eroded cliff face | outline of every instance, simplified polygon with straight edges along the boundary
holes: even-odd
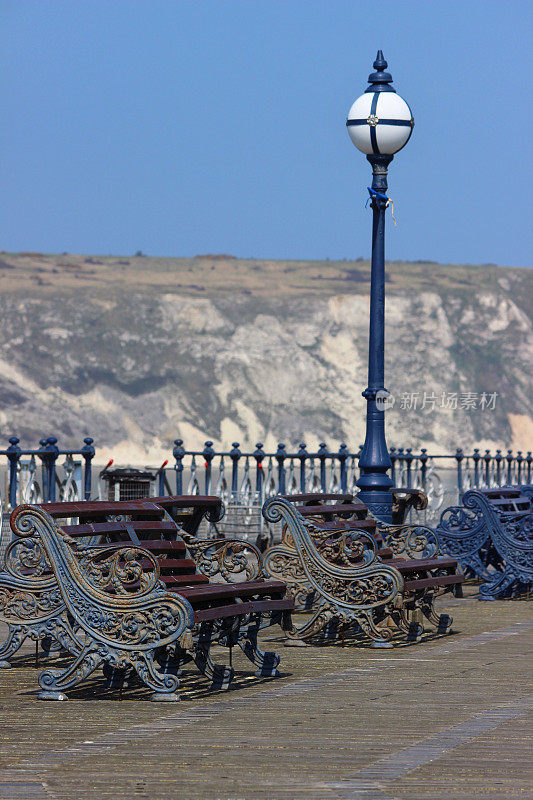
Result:
[[[165,269],[165,259],[157,260],[158,269],[145,260],[139,269],[116,271],[117,262],[68,256],[67,267],[54,256],[4,256],[6,285],[0,284],[2,357],[0,367],[0,419],[4,439],[15,431],[26,445],[54,432],[64,446],[78,446],[86,434],[94,437],[101,457],[136,463],[164,460],[178,435],[190,447],[199,447],[209,438],[225,447],[235,440],[245,445],[306,442],[311,448],[323,440],[334,446],[344,440],[355,448],[363,441],[368,329],[368,263],[321,265],[316,284],[300,286],[286,277],[288,261],[276,271],[271,262],[245,262],[243,277],[224,277],[236,260],[183,260],[190,282],[183,283],[183,271]],[[447,452],[459,445],[531,449],[533,438],[531,281],[528,269],[460,268],[472,279],[446,278],[433,266],[433,281],[410,264],[412,280],[397,265],[388,265],[386,385],[396,398],[387,418],[388,443]],[[211,285],[199,271],[215,272],[222,285]],[[462,408],[467,392],[475,396],[476,408]],[[250,289],[244,281],[258,264]]]

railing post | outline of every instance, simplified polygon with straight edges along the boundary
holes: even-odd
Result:
[[[490,488],[490,465],[491,459],[490,450],[487,449],[483,458],[485,463],[485,484],[487,488]]]
[[[527,468],[526,483],[530,485],[531,481],[532,465],[533,459],[531,451],[528,451],[527,454],[526,458]]]
[[[215,455],[215,452],[212,446],[214,442],[210,441],[206,441],[202,454],[205,460],[204,462],[205,472],[205,494],[208,495],[210,494],[211,479],[212,469],[212,461]]]
[[[479,464],[481,457],[479,450],[479,448],[474,448],[472,459],[474,463],[474,486],[476,489],[479,488]]]
[[[396,487],[396,462],[397,458],[396,453],[396,447],[391,447],[389,452],[391,463],[391,478],[393,482],[393,487]]]
[[[306,461],[309,456],[306,447],[306,443],[301,443],[298,451],[297,456],[300,460],[300,492],[305,494],[306,490]]]
[[[185,454],[185,450],[183,447],[183,440],[177,438],[174,442],[175,446],[173,449],[173,453],[176,463],[175,467],[176,473],[176,495],[183,495],[183,459]]]
[[[49,487],[48,498],[48,502],[55,502],[56,498],[56,464],[59,453],[59,449],[57,446],[57,439],[55,436],[47,437],[46,444],[46,449],[47,453],[46,457],[46,461],[48,473],[48,489]]]
[[[168,463],[168,460],[165,460],[159,469],[157,474],[158,480],[158,496],[161,497],[165,496],[165,468]]]
[[[230,452],[230,457],[232,460],[232,480],[231,493],[233,502],[237,502],[238,488],[238,470],[239,462],[241,455],[238,442],[234,442],[232,445],[232,449]]]
[[[496,480],[499,487],[501,486],[501,463],[503,459],[501,452],[501,450],[497,449],[495,458],[496,464]]]
[[[92,488],[92,460],[95,455],[95,449],[93,445],[94,440],[90,437],[86,437],[84,440],[84,445],[81,449],[81,454],[84,459],[84,500],[86,501],[90,500]]]
[[[284,443],[279,443],[275,457],[278,463],[278,494],[282,495],[286,495],[286,487],[285,483],[286,471],[284,466],[284,462],[286,457],[286,447]]]
[[[49,490],[48,483],[49,475],[46,462],[45,450],[47,441],[44,437],[38,441],[40,446],[36,453],[36,455],[41,459],[41,474],[42,492],[43,502],[48,502]]]
[[[508,450],[507,453],[506,459],[507,463],[507,485],[511,485],[512,483],[512,463],[513,461],[512,450]]]
[[[420,470],[421,474],[421,480],[422,488],[425,493],[427,485],[427,465],[428,457],[426,448],[421,448],[420,462],[421,466]]]
[[[457,448],[456,451],[455,456],[457,463],[457,483],[459,495],[459,500],[460,502],[463,492],[463,484],[462,465],[462,461],[464,457],[463,451],[461,448]]]
[[[256,443],[256,449],[253,454],[256,461],[256,495],[259,504],[262,504],[263,494],[263,481],[264,477],[263,472],[262,462],[265,456],[265,453],[263,449],[263,443]]]
[[[524,457],[522,455],[522,451],[517,451],[516,461],[517,463],[517,481],[516,481],[518,485],[521,485],[522,481],[522,462],[524,461]]]
[[[21,449],[19,445],[20,438],[13,436],[9,438],[10,445],[6,451],[7,457],[9,461],[9,503],[11,510],[15,508],[17,504],[18,474],[18,464],[21,457]]]
[[[324,493],[326,492],[326,460],[328,453],[326,443],[322,442],[319,446],[317,454],[320,464],[320,478],[321,492]]]
[[[341,443],[337,457],[340,463],[340,484],[342,493],[347,493],[347,470],[348,448],[345,443]]]
[[[412,448],[407,448],[405,457],[406,463],[406,468],[407,488],[412,488],[412,484],[411,475],[413,455],[412,454]]]
[[[397,457],[399,468],[399,488],[405,488],[404,483],[404,479],[403,481],[404,475],[403,466],[405,461],[404,448],[399,446],[397,453]]]

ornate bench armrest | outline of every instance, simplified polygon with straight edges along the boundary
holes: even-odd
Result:
[[[265,555],[265,565],[274,564],[273,557],[280,555],[279,565],[295,568],[294,581],[302,583],[300,575],[305,575],[304,581],[321,594],[342,596],[348,605],[361,602],[368,604],[363,595],[370,597],[373,593],[372,585],[377,587],[374,598],[376,604],[392,601],[403,586],[403,580],[394,568],[383,563],[378,555],[375,539],[365,531],[349,530],[326,530],[305,519],[285,498],[277,496],[268,500],[263,507],[263,515],[268,522],[276,523],[282,520],[288,525],[281,544],[270,548]],[[290,570],[286,581],[291,582],[292,578]]]
[[[234,583],[253,580],[263,577],[261,552],[254,545],[239,539],[223,539],[207,540],[199,539],[193,535],[182,532],[182,536],[198,570],[209,578],[221,577],[227,583]]]
[[[393,491],[393,498],[392,519],[394,524],[403,524],[408,513],[412,509],[419,511],[426,509],[428,505],[428,497],[426,493],[419,489],[397,489]]]
[[[440,554],[440,545],[438,536],[435,530],[425,524],[415,524],[389,525],[377,519],[378,529],[384,541],[396,557],[402,557],[411,559],[430,558]]]
[[[194,612],[186,599],[177,594],[169,594],[159,579],[159,564],[149,551],[134,545],[119,547],[87,547],[65,534],[43,508],[20,505],[11,515],[11,528],[21,539],[34,540],[43,548],[69,612],[94,641],[103,643],[110,653],[113,648],[144,651],[172,642],[194,623]]]

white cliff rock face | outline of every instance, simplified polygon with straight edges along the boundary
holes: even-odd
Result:
[[[0,293],[3,355],[0,365],[0,420],[5,439],[14,432],[27,444],[35,444],[42,435],[57,434],[63,446],[79,446],[86,435],[94,436],[101,457],[140,463],[168,458],[174,438],[181,437],[188,447],[201,447],[207,438],[225,446],[236,440],[246,447],[262,440],[268,448],[281,440],[293,446],[304,440],[311,448],[323,440],[333,447],[344,441],[356,449],[363,440],[365,404],[360,392],[366,387],[369,300],[366,285],[337,286],[332,280],[325,291],[280,289],[274,294],[211,289],[202,298],[173,286],[151,286],[149,291],[132,283],[106,289],[86,287],[81,295],[70,288],[39,296],[37,289]],[[418,290],[392,283],[387,296],[386,384],[397,400],[387,415],[387,437],[390,444],[448,452],[457,446],[520,447],[525,450],[533,446],[532,402],[533,326],[527,299],[531,281],[518,281],[522,271],[517,270],[478,291],[440,285],[436,280]],[[461,409],[461,392],[478,395],[497,393],[494,409]],[[458,408],[445,407],[449,394],[458,394]]]

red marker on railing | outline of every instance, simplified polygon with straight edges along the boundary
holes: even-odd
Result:
[[[158,471],[159,474],[165,467],[168,463],[168,459],[163,462]]]

